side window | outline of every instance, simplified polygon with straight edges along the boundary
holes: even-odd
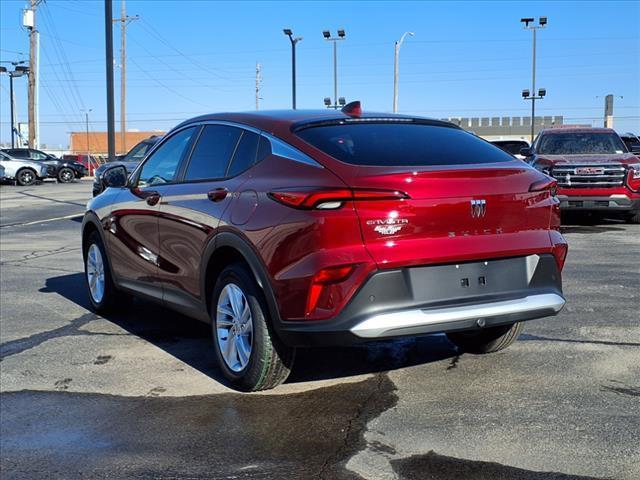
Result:
[[[192,137],[196,130],[196,127],[189,127],[175,134],[162,144],[143,165],[138,181],[138,186],[150,186],[170,182],[174,180],[179,165],[190,143]]]
[[[188,166],[185,177],[185,181],[190,181],[208,179],[215,179],[224,178],[229,161],[235,150],[242,131],[237,128],[221,125],[207,125],[204,128],[195,147]]]
[[[44,153],[37,151],[31,151],[31,157],[36,160],[39,161],[47,159],[47,157]]]
[[[260,136],[252,132],[244,131],[235,153],[229,169],[228,176],[233,177],[243,172],[252,166],[255,162]]]

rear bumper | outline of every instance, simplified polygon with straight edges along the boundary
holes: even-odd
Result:
[[[459,264],[416,267],[375,272],[364,284],[338,316],[332,320],[309,322],[282,322],[279,334],[285,343],[293,346],[345,345],[367,341],[407,336],[478,329],[555,315],[563,308],[565,301],[562,294],[561,277],[554,257],[549,254]]]
[[[575,211],[598,210],[604,211],[608,210],[623,211],[630,211],[640,209],[640,195],[630,196],[626,194],[617,194],[594,196],[566,195],[559,194],[560,206],[561,210],[570,211]]]

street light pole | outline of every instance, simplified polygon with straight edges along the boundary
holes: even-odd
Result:
[[[398,93],[399,71],[399,56],[400,48],[405,39],[407,35],[414,36],[414,32],[405,32],[400,39],[400,40],[395,42],[394,70],[394,83],[393,106],[393,112],[397,114],[398,100]]]
[[[11,73],[9,73],[10,95],[10,113],[11,135],[11,149],[15,148],[15,111],[14,113],[15,106],[15,102],[13,84],[13,79],[14,75]]]
[[[292,51],[292,109],[296,110],[296,44],[304,38],[302,37],[293,37],[293,33],[291,29],[283,29],[284,34],[288,36],[291,43]]]
[[[29,75],[30,71],[29,67],[21,66],[26,61],[19,61],[15,62],[1,62],[4,63],[10,63],[14,66],[14,70],[10,71],[5,67],[0,66],[0,73],[7,73],[9,77],[10,115],[10,126],[11,130],[10,134],[11,138],[11,147],[15,149],[16,120],[14,87],[13,82],[14,77],[20,77],[24,75]]]
[[[113,59],[113,23],[112,0],[104,0],[105,12],[105,37],[106,53],[105,57],[106,65],[107,121],[108,157],[108,161],[113,161],[115,156],[115,119],[114,96]]]
[[[90,109],[82,111],[85,113],[86,135],[87,157],[87,166],[89,170],[89,173],[91,176],[92,172],[92,165],[90,153],[89,130],[89,114],[92,110],[93,109]]]
[[[334,77],[334,103],[331,108],[338,109],[339,107],[338,89],[337,72],[337,41],[345,40],[345,33],[344,29],[340,29],[337,31],[338,35],[337,37],[332,37],[329,30],[323,30],[323,36],[325,40],[333,42],[333,55]]]
[[[547,17],[539,17],[538,25],[533,25],[534,19],[535,18],[529,17],[521,19],[525,29],[532,30],[533,34],[532,63],[532,85],[531,96],[525,95],[523,90],[523,98],[532,102],[531,125],[531,143],[533,143],[535,135],[535,101],[543,98],[545,94],[536,96],[536,53],[537,31],[539,29],[545,28],[547,21]],[[546,93],[545,88],[540,90]]]

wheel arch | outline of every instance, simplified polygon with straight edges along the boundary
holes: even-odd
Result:
[[[267,269],[257,253],[249,243],[238,235],[228,232],[222,232],[215,236],[205,249],[201,270],[201,290],[203,294],[203,304],[208,316],[211,310],[211,295],[218,276],[227,265],[238,262],[245,264],[250,270],[263,293],[268,307],[272,325],[277,332],[281,322],[277,304]]]
[[[38,177],[39,178],[40,178],[38,174],[35,169],[29,166],[25,166],[18,168],[18,169],[15,174],[15,179],[17,183],[19,176],[23,171],[27,170],[32,172],[37,182]]]
[[[103,244],[107,258],[104,259],[115,285],[117,282],[114,274],[109,256],[109,251],[102,225],[97,215],[92,211],[87,211],[84,216],[82,223],[82,252],[83,262],[87,261],[86,260],[87,242],[89,237],[93,232],[97,232]]]

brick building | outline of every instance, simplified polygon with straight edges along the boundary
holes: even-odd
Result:
[[[107,154],[107,132],[94,132],[90,131],[87,136],[87,132],[71,132],[70,137],[70,152],[76,154],[84,154],[89,152],[93,155],[99,156]],[[116,154],[123,154],[127,152],[140,141],[152,136],[162,135],[166,132],[160,131],[130,131],[126,133],[124,148],[121,145],[121,137],[119,132],[116,132],[115,138],[116,150]]]

